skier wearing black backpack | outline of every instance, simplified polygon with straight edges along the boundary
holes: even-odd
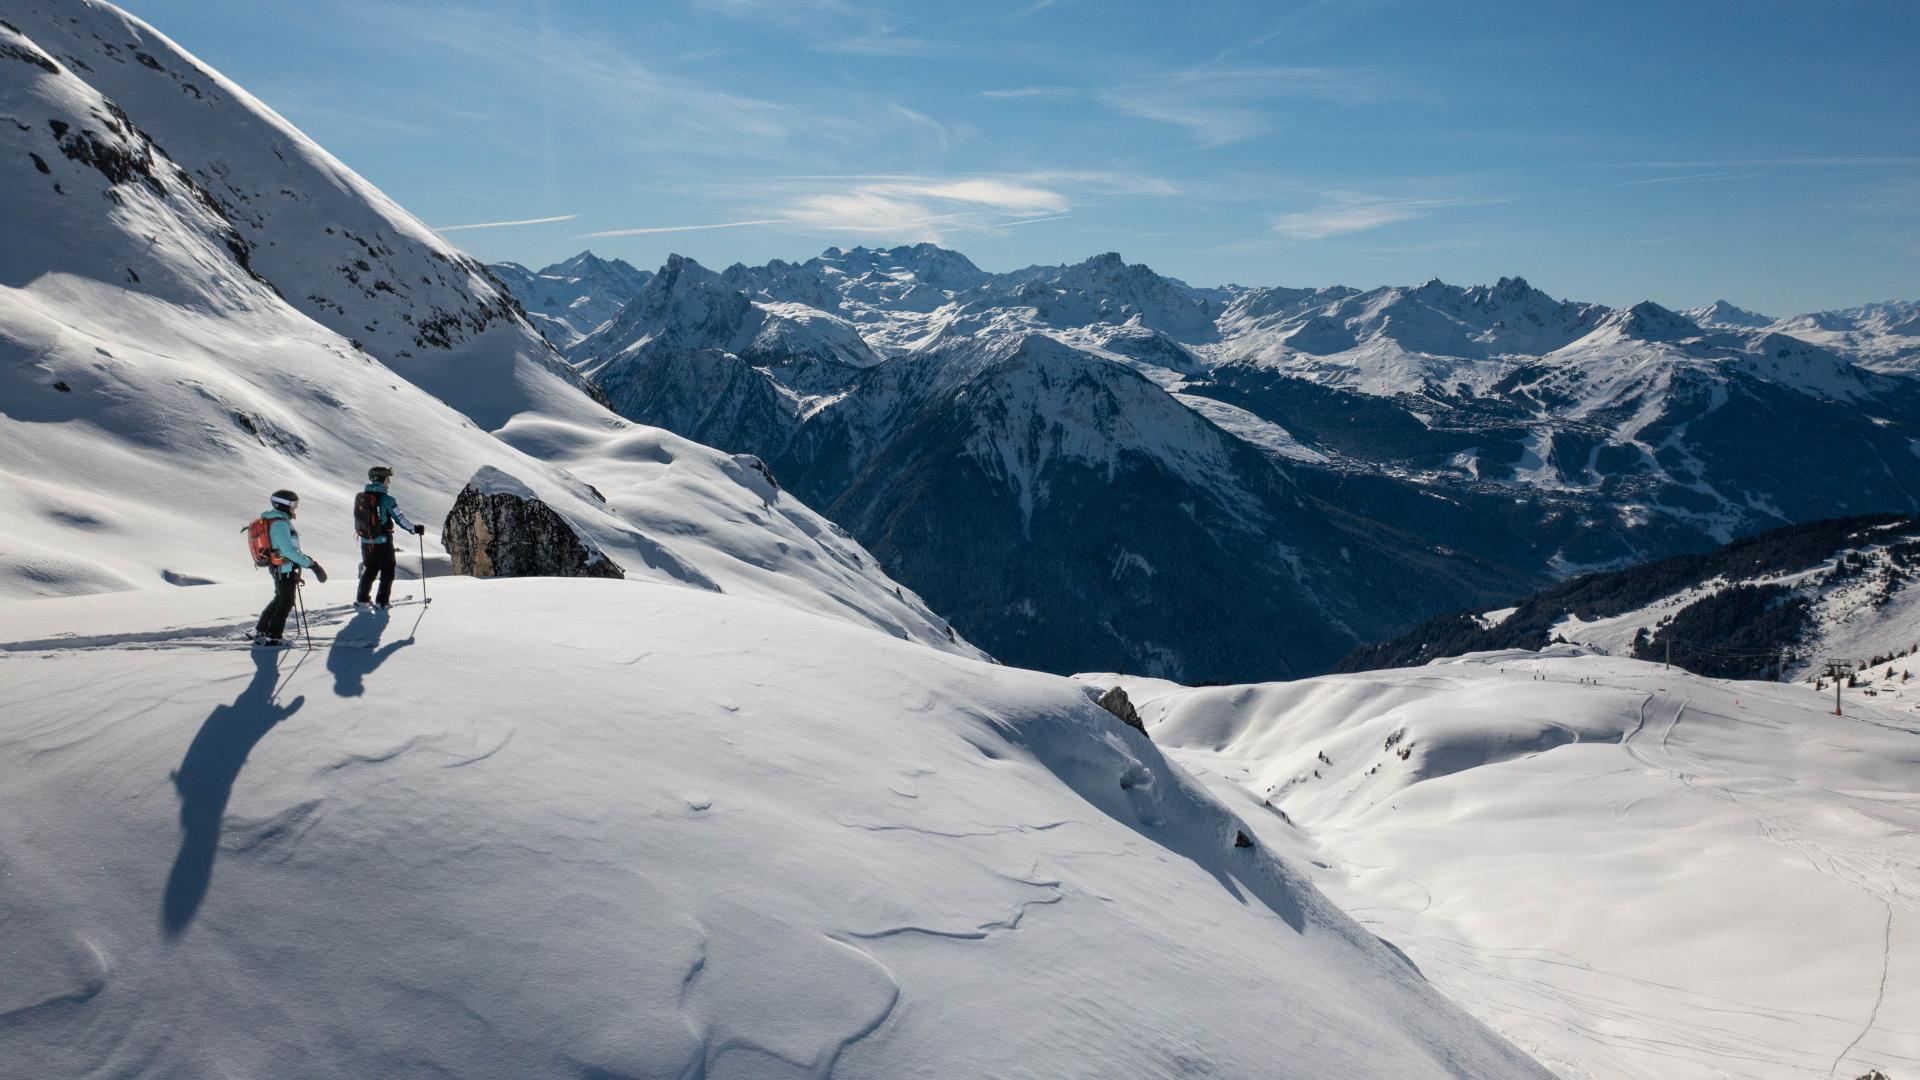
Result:
[[[298,496],[290,490],[279,490],[271,496],[271,508],[247,526],[249,547],[256,566],[269,569],[274,581],[274,597],[259,617],[252,638],[257,647],[282,647],[287,617],[295,605],[303,567],[312,569],[318,581],[324,584],[328,578],[323,567],[301,550],[297,531],[293,528],[292,520],[297,514]]]
[[[361,546],[362,562],[356,605],[366,605],[373,601],[369,594],[376,575],[380,581],[376,604],[383,610],[390,606],[391,592],[396,570],[396,557],[392,538],[395,525],[416,535],[424,535],[424,526],[414,524],[400,511],[393,496],[388,493],[387,484],[394,474],[393,468],[382,465],[369,468],[369,481],[354,503],[354,522]]]

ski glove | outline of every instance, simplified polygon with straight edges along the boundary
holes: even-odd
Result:
[[[318,582],[322,584],[326,583],[328,576],[322,565],[316,561],[311,564],[311,568]]]
[[[425,531],[424,525],[416,524],[414,527],[414,531],[417,536],[423,536]]]

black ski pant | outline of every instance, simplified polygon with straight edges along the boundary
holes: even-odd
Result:
[[[284,638],[286,624],[290,613],[295,606],[300,578],[297,567],[288,567],[284,572],[278,569],[270,571],[273,577],[275,592],[272,600],[262,612],[256,625],[256,634],[271,638]]]
[[[376,602],[382,605],[389,604],[396,571],[395,545],[389,537],[385,542],[372,543],[366,542],[361,543],[362,561],[356,603],[370,603],[370,590],[377,574],[380,583]]]

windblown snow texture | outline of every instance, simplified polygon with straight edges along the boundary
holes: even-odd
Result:
[[[1293,865],[1263,846],[1233,846],[1250,829],[1072,681],[954,656],[812,613],[653,582],[548,579],[436,580],[434,605],[381,616],[321,604],[313,613],[317,653],[248,651],[219,642],[256,594],[237,586],[71,598],[0,606],[0,945],[0,1073],[15,1075],[581,1077],[1219,1076],[1544,1078],[1549,1075],[1437,994],[1409,964],[1321,897]]]
[[[1246,819],[1258,842],[1292,856],[1333,899],[1406,953],[1444,991],[1562,1076],[1712,1080],[1731,1075],[1765,1080],[1900,1072],[1920,1058],[1920,1036],[1905,1019],[1920,1008],[1920,819],[1909,783],[1920,760],[1919,692],[1904,683],[1846,690],[1843,717],[1830,716],[1834,695],[1804,685],[1724,681],[1563,645],[1547,652],[1490,652],[1403,670],[1331,676],[1283,684],[1190,689],[1144,680],[1088,675],[1089,686],[1124,685],[1154,741]]]

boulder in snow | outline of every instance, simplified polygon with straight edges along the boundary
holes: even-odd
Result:
[[[1119,686],[1113,686],[1098,697],[1097,704],[1131,727],[1143,734],[1147,733],[1142,721],[1124,689]]]
[[[522,577],[531,576],[624,578],[624,571],[518,479],[492,466],[483,466],[470,480],[455,501],[443,528],[443,545],[450,554],[455,573],[480,577]]]

